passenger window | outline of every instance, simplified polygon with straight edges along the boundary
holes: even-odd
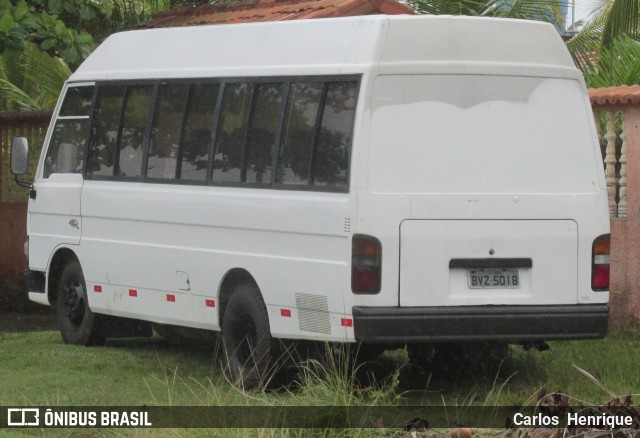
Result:
[[[89,119],[82,119],[80,120],[61,120],[56,123],[51,140],[44,167],[44,177],[47,178],[54,173],[81,173],[82,171],[84,149],[88,133]]]
[[[227,84],[224,88],[223,97],[215,148],[213,182],[241,182],[241,171],[247,127],[247,118],[250,108],[253,85],[244,83],[238,84]]]
[[[244,174],[243,181],[250,183],[271,183],[272,155],[275,138],[280,118],[280,108],[283,91],[283,84],[259,84],[257,88],[255,102],[248,133],[244,163]]]
[[[179,171],[179,178],[186,180],[201,181],[206,180],[208,167],[209,149],[211,142],[211,133],[214,113],[218,95],[219,85],[215,84],[193,84],[191,88],[188,107],[186,112],[180,150],[181,164]]]
[[[150,104],[153,86],[134,86],[127,89],[119,146],[119,165],[115,175],[126,177],[139,177],[141,174],[144,138],[149,116]]]
[[[58,116],[66,119],[58,120],[54,128],[44,164],[44,177],[48,178],[52,173],[81,173],[83,168],[84,153],[89,126],[89,116],[94,88],[93,86],[79,86],[68,88]]]
[[[87,173],[92,175],[105,176],[112,176],[114,172],[115,159],[119,126],[120,119],[125,90],[125,86],[106,86],[98,88],[96,107],[94,111],[94,118],[91,131],[91,142],[89,150],[88,165]]]
[[[309,174],[311,163],[311,155],[316,123],[323,87],[322,83],[292,83],[290,88],[287,106],[284,118],[282,150],[278,168],[277,183],[291,185],[307,185],[309,181]]]
[[[89,175],[205,182],[212,168],[211,183],[245,183],[270,187],[272,183],[286,186],[324,190],[340,190],[348,188],[348,174],[358,86],[358,81],[320,80],[291,82],[285,78],[274,82],[268,82],[176,83],[133,85],[101,85],[95,94],[91,86],[69,88],[60,110],[61,120],[56,123],[44,168],[45,177],[55,172],[82,172],[86,137],[90,138],[86,168]]]
[[[91,108],[92,99],[94,90],[94,86],[79,86],[77,87],[71,87],[67,90],[64,101],[60,110],[59,116],[88,116]]]
[[[328,84],[326,97],[314,162],[313,176],[314,186],[319,187],[346,188],[348,183],[348,174],[349,156],[351,152],[352,132],[354,123],[357,86],[357,82],[333,82]]]
[[[147,178],[172,179],[176,178],[176,168],[178,157],[178,152],[184,112],[189,90],[189,84],[167,84],[159,87],[155,113],[151,133],[147,169]]]

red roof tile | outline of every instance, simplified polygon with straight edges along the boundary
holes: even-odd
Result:
[[[640,103],[640,85],[629,86],[625,85],[621,86],[604,88],[591,88],[588,90],[591,103],[594,106],[598,105],[602,106],[621,105],[636,105]]]
[[[213,24],[287,20],[296,19],[337,17],[376,14],[416,14],[411,8],[395,0],[298,0],[268,1],[257,1],[228,4],[204,5],[194,8],[185,8],[172,10],[164,13],[158,14],[152,19],[135,27],[146,28],[171,27]]]

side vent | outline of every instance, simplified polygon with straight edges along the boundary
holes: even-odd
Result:
[[[344,220],[344,232],[346,233],[350,233],[351,231],[351,218],[347,217]]]
[[[326,296],[315,295],[302,293],[296,293],[295,295],[298,314],[299,330],[304,331],[331,335],[330,318],[328,307],[328,300]]]

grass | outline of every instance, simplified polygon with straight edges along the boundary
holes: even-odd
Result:
[[[497,375],[489,374],[482,375],[473,371],[456,376],[446,375],[433,376],[424,391],[411,391],[406,396],[416,395],[421,404],[444,402],[450,404],[521,405],[542,391],[547,392],[559,391],[570,395],[576,399],[576,405],[579,401],[596,404],[609,400],[609,395],[578,371],[573,365],[580,367],[594,376],[605,386],[618,395],[633,394],[640,394],[640,376],[637,372],[637,365],[640,360],[640,332],[626,332],[614,333],[602,340],[550,342],[550,351],[540,352],[534,350],[524,351],[521,347],[511,346],[509,359],[503,363]]]
[[[232,387],[225,378],[223,369],[212,345],[175,345],[158,338],[107,341],[106,346],[89,348],[65,345],[57,332],[31,332],[27,333],[0,333],[0,406],[22,405],[129,406],[153,405],[284,406],[368,406],[427,405],[484,406],[535,404],[541,392],[561,391],[573,397],[575,403],[599,404],[610,399],[608,394],[576,370],[575,365],[589,372],[611,391],[619,395],[639,393],[640,332],[613,333],[605,340],[550,343],[551,351],[540,352],[513,346],[508,359],[503,362],[498,372],[483,372],[472,363],[466,363],[461,373],[431,373],[407,364],[406,352],[399,350],[385,353],[375,361],[356,367],[343,364],[336,355],[330,355],[326,365],[309,362],[295,378],[297,383],[276,391],[244,393]],[[236,431],[220,429],[205,431],[192,430],[162,430],[163,436],[308,436],[310,431],[269,429]],[[45,431],[63,436],[157,436],[160,430],[107,430],[76,429],[69,431]],[[318,430],[316,436],[391,436],[389,431],[369,429],[340,431]],[[30,436],[46,433],[42,431],[11,431],[11,435],[5,430],[1,436]]]

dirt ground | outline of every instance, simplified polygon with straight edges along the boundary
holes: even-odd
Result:
[[[57,330],[57,325],[54,316],[49,314],[26,314],[10,312],[4,312],[0,311],[0,332],[21,332],[34,331]]]
[[[26,292],[26,286],[21,283],[11,282],[0,279],[0,332],[57,330],[56,320],[49,307],[33,303],[28,300]]]

